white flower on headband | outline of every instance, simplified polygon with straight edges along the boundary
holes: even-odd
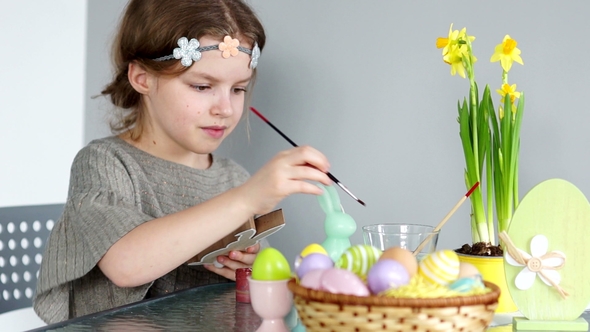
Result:
[[[173,55],[175,59],[181,59],[181,64],[186,67],[190,67],[194,60],[195,61],[199,61],[201,58],[201,53],[198,49],[200,45],[199,40],[192,38],[189,43],[187,37],[181,37],[178,41],[179,48],[175,48],[173,51]]]
[[[257,67],[259,56],[260,58],[261,53],[260,49],[258,46],[257,42],[254,42],[254,45],[252,50],[250,66],[251,69],[255,69]]]
[[[561,277],[557,269],[561,268],[565,263],[565,255],[558,251],[553,251],[547,254],[548,244],[548,239],[543,235],[537,235],[532,238],[530,245],[531,255],[520,249],[516,248],[524,260],[523,262],[520,262],[509,254],[505,255],[505,259],[510,265],[523,267],[516,277],[515,282],[516,287],[521,290],[527,290],[532,286],[537,275],[543,282],[549,286],[560,285]]]
[[[234,56],[238,55],[239,52],[238,47],[240,43],[238,39],[233,38],[233,39],[229,36],[225,36],[223,42],[220,43],[218,47],[221,52],[222,50],[222,57],[226,59],[230,57],[230,56]]]

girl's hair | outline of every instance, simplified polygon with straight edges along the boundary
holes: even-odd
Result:
[[[243,0],[130,0],[122,17],[112,50],[112,59],[115,73],[112,82],[105,87],[101,94],[109,97],[117,109],[117,118],[109,124],[113,133],[118,133],[129,130],[132,139],[139,139],[143,129],[144,107],[141,96],[131,85],[128,79],[128,67],[131,62],[135,62],[154,75],[178,75],[188,68],[181,65],[179,60],[169,61],[154,61],[153,59],[172,54],[173,49],[178,47],[177,40],[182,37],[201,39],[205,35],[221,39],[227,35],[239,39],[241,43],[249,43],[253,45],[255,41],[262,51],[266,38],[263,27],[251,8]],[[251,86],[255,79],[256,68],[254,70]]]

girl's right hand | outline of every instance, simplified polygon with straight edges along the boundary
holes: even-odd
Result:
[[[309,146],[302,146],[280,152],[242,185],[242,189],[245,189],[247,202],[254,210],[254,214],[264,214],[269,212],[283,199],[291,194],[298,193],[321,195],[323,190],[316,185],[308,182],[311,181],[319,182],[325,185],[331,185],[331,181],[327,174],[330,166],[326,157],[319,151]]]

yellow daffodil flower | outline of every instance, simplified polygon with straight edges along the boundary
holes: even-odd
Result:
[[[501,105],[499,108],[499,119],[502,120],[504,116],[504,109]],[[511,110],[513,117],[513,119],[517,111],[517,106],[513,104],[512,105]]]
[[[451,75],[455,75],[458,73],[462,78],[466,77],[465,73],[465,69],[463,61],[463,54],[459,47],[452,47],[448,53],[443,57],[443,61],[450,65],[451,65]]]
[[[497,89],[496,91],[502,96],[501,102],[503,103],[504,101],[504,97],[508,94],[510,97],[511,103],[514,104],[516,98],[520,98],[520,92],[516,91],[516,84],[514,84],[510,85],[506,83],[502,85],[501,89]]]
[[[448,37],[441,37],[437,38],[436,45],[437,48],[442,48],[443,61],[451,66],[451,75],[455,75],[458,73],[462,78],[466,78],[465,60],[470,61],[472,65],[477,60],[474,56],[470,54],[468,43],[472,42],[476,37],[466,35],[466,27],[460,30],[452,30],[453,24],[451,24],[449,30]]]
[[[467,38],[471,42],[475,40],[475,37],[466,35],[466,27],[460,30],[452,30],[453,24],[451,24],[449,30],[448,37],[441,37],[437,38],[436,45],[437,48],[442,48],[442,56],[448,54],[451,49],[456,46],[461,46],[460,50],[465,54],[467,51],[466,46],[466,42]]]
[[[453,32],[452,28],[453,24],[451,24],[449,30],[448,37],[441,37],[437,38],[436,45],[437,48],[442,48],[442,55],[444,56],[448,54],[451,47],[457,44],[458,42],[458,38],[459,32],[458,30],[454,30]]]
[[[504,38],[502,43],[497,45],[493,54],[490,61],[495,62],[500,61],[502,67],[505,72],[508,72],[511,68],[513,61],[523,65],[522,57],[521,59],[520,55],[521,51],[517,47],[517,42],[508,35],[507,34]]]

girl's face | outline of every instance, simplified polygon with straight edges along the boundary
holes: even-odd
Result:
[[[210,166],[209,156],[234,129],[238,123],[243,112],[246,88],[252,76],[252,71],[249,67],[251,57],[241,51],[235,56],[224,59],[219,50],[202,51],[202,58],[177,77],[158,77],[147,74],[149,90],[144,96],[147,115],[143,133],[137,147],[161,158],[196,168],[206,168]],[[199,40],[201,46],[216,45],[221,41],[208,37],[204,37]]]

